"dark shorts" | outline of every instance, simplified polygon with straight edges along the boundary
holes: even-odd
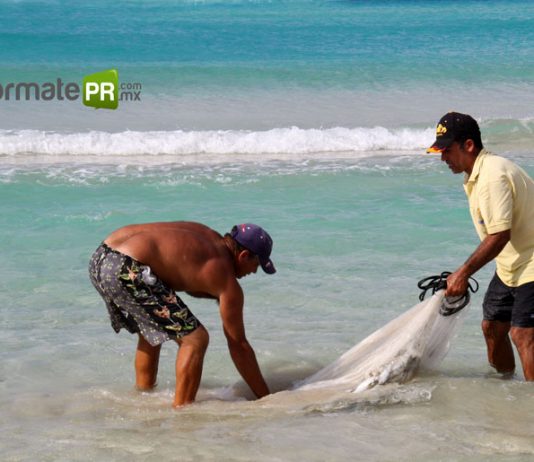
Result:
[[[494,321],[511,322],[511,325],[517,327],[534,327],[534,282],[527,283],[516,287],[510,287],[504,284],[496,274],[495,274],[488,287],[483,304],[483,312],[484,320]]]
[[[130,257],[112,249],[105,244],[101,244],[91,258],[89,266],[89,273],[91,281],[106,303],[110,318],[112,327],[118,333],[122,327],[133,333],[140,333],[153,347],[168,340],[180,338],[192,332],[201,325],[182,300],[152,272],[150,267],[141,263]]]

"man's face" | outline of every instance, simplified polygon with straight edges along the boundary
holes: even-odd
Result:
[[[455,141],[447,148],[441,153],[441,161],[445,162],[454,174],[462,173],[467,171],[469,167],[469,158],[464,146]]]
[[[238,279],[248,275],[252,273],[256,273],[260,263],[258,256],[247,250],[244,250],[238,254],[237,259],[237,275],[236,275]]]

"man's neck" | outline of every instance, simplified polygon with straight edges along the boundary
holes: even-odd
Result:
[[[468,164],[465,170],[465,174],[466,172],[469,177],[471,174],[477,158],[481,150],[482,149],[475,149],[475,150],[472,154],[468,154],[469,156]]]

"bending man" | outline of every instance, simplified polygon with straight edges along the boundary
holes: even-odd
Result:
[[[165,222],[131,225],[118,229],[105,239],[92,256],[89,268],[91,281],[106,303],[113,329],[118,333],[122,327],[139,336],[135,360],[136,384],[139,390],[151,390],[156,383],[161,344],[168,340],[175,340],[179,346],[176,362],[176,386],[174,406],[180,406],[194,401],[200,383],[204,357],[209,339],[207,331],[174,291],[183,291],[194,297],[211,298],[218,300],[223,327],[232,359],[238,371],[258,398],[269,394],[269,389],[262,375],[253,350],[246,338],[243,317],[244,295],[238,279],[255,272],[260,265],[266,273],[272,274],[276,271],[271,260],[272,240],[266,231],[254,224],[243,224],[233,227],[232,231],[224,236],[202,224],[190,222]]]

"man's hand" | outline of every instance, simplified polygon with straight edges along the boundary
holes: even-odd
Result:
[[[509,242],[511,235],[510,229],[497,233],[488,235],[480,244],[472,255],[468,259],[465,263],[447,278],[447,289],[444,296],[459,296],[464,295],[467,290],[469,277],[490,261],[497,257],[504,247]]]
[[[446,297],[453,297],[460,296],[464,295],[467,291],[468,287],[468,282],[469,276],[465,275],[461,268],[447,277],[447,288],[445,294]]]

